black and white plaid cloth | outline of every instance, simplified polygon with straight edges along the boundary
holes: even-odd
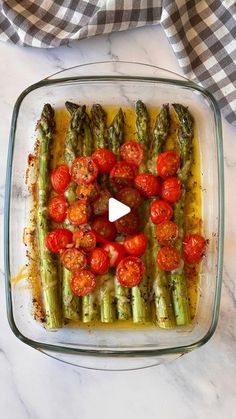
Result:
[[[115,31],[121,31],[146,25],[161,23],[181,67],[188,78],[197,81],[212,92],[218,102],[223,114],[229,122],[236,126],[236,0],[102,0],[0,0],[0,40],[9,41],[21,46],[28,46],[48,48],[67,44],[71,41]]]

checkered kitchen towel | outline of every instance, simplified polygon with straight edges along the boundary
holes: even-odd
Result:
[[[67,44],[71,41],[106,33],[125,30],[146,25],[161,23],[182,69],[189,79],[200,82],[206,88],[213,93],[224,115],[229,122],[236,126],[236,0],[76,0],[0,0],[0,41],[10,41],[21,46],[25,45],[48,48]]]

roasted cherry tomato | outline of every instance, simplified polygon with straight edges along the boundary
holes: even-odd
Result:
[[[112,267],[116,267],[119,263],[126,255],[124,248],[125,247],[121,244],[116,242],[109,242],[105,244],[104,244],[103,248],[108,254],[110,261],[110,266]]]
[[[48,204],[48,213],[50,218],[57,223],[62,223],[65,221],[67,212],[67,202],[65,197],[63,196],[65,195],[59,195],[52,198],[51,198]]]
[[[199,262],[202,258],[205,252],[206,248],[206,241],[202,235],[198,234],[192,234],[184,237],[183,243],[183,247],[184,257],[187,263],[191,264],[195,264]]]
[[[73,235],[71,231],[67,229],[59,229],[61,228],[57,229],[47,233],[45,239],[45,244],[48,249],[52,252],[57,253],[66,248],[69,244],[73,243]]]
[[[102,189],[98,198],[94,201],[92,206],[94,215],[106,215],[108,212],[108,206],[109,200],[111,197],[112,196],[109,190],[107,189]]]
[[[114,153],[111,150],[107,149],[98,149],[92,154],[92,158],[98,168],[99,172],[102,173],[109,173],[112,169],[116,163],[116,157]]]
[[[126,238],[123,244],[124,244],[124,248],[125,250],[129,255],[138,257],[142,256],[146,249],[147,245],[147,239],[144,233],[140,233],[140,234],[129,237]]]
[[[144,153],[143,147],[137,142],[135,141],[128,141],[130,142],[125,142],[121,147],[120,151],[122,159],[129,163],[130,163],[136,166],[139,166],[143,159]]]
[[[167,151],[165,152],[160,154],[157,159],[157,166],[156,164],[158,176],[164,178],[175,175],[180,166],[180,157],[178,153],[174,151]]]
[[[116,229],[115,224],[111,222],[105,217],[99,216],[100,217],[96,217],[92,223],[92,228],[96,234],[96,238],[99,243],[105,243],[108,241],[113,241],[117,233]]]
[[[172,221],[165,221],[157,225],[156,230],[156,237],[159,243],[164,246],[167,245],[173,245],[176,241],[179,235],[179,229],[176,223]]]
[[[135,185],[136,187],[143,196],[148,197],[152,197],[158,195],[160,188],[160,183],[159,179],[155,176],[149,173],[139,173],[135,178]]]
[[[126,257],[121,261],[117,267],[116,271],[116,275],[118,280],[122,286],[130,288],[137,286],[140,283],[145,272],[145,268],[144,264],[142,260],[136,257],[132,256],[127,256],[129,257]]]
[[[76,248],[80,248],[82,250],[87,253],[92,251],[96,246],[96,235],[93,230],[90,229],[85,227],[85,228],[80,229],[73,232],[73,241],[75,245]]]
[[[98,174],[98,169],[95,163],[92,159],[93,158],[84,156],[82,157],[76,158],[72,163],[71,172],[71,176],[73,181],[79,184],[88,184],[94,182]]]
[[[140,220],[138,214],[136,210],[131,210],[131,212],[115,221],[115,225],[118,232],[124,235],[132,235],[138,233],[140,229]]]
[[[171,219],[173,215],[173,210],[170,204],[167,202],[163,200],[155,200],[151,203],[150,208],[150,217],[152,222],[156,224],[162,223],[163,221],[167,221]]]
[[[65,268],[66,268],[71,271],[75,271],[76,270],[85,268],[87,264],[87,259],[83,252],[79,250],[74,248],[69,248],[71,249],[66,249],[63,253],[61,257],[62,262]]]
[[[177,250],[173,247],[169,246],[163,246],[157,253],[157,263],[159,267],[163,270],[167,271],[171,271],[177,269],[180,263],[180,255]]]
[[[52,171],[50,177],[52,186],[55,192],[59,193],[60,194],[64,193],[68,186],[70,182],[71,178],[69,171],[69,167],[65,164],[62,164],[58,166],[53,170]]]
[[[77,201],[73,203],[72,203],[68,209],[67,212],[68,219],[72,225],[81,225],[87,223],[91,215],[91,209],[90,205],[83,202]]]
[[[117,200],[121,201],[123,203],[131,208],[137,208],[140,206],[141,202],[141,196],[138,190],[134,188],[130,187],[125,187],[127,188],[124,188],[119,191],[118,192],[116,196]]]
[[[89,270],[87,269],[81,269],[83,270],[78,270],[73,272],[70,282],[70,285],[73,293],[78,296],[85,296],[91,294],[94,290],[96,286],[96,278],[94,274]]]
[[[117,163],[116,164],[113,168],[110,173],[110,178],[112,185],[118,189],[125,188],[123,187],[133,186],[135,174],[134,166],[124,161]]]
[[[110,266],[110,262],[108,254],[104,249],[100,248],[95,248],[91,253],[89,259],[90,269],[91,267],[92,272],[98,275],[100,275],[105,274],[108,270]]]
[[[76,195],[78,199],[82,202],[90,203],[94,201],[99,197],[100,191],[99,187],[96,181],[92,183],[88,184],[79,184],[76,189]]]
[[[176,202],[180,199],[182,191],[181,181],[175,176],[164,179],[161,186],[161,190],[160,194],[162,198],[170,203],[172,203]]]

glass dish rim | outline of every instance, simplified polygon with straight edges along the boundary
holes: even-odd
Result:
[[[220,110],[216,101],[212,94],[202,87],[191,81],[185,80],[170,79],[165,77],[137,76],[123,75],[101,75],[65,77],[50,79],[49,77],[53,77],[61,72],[84,66],[80,65],[60,71],[40,81],[29,86],[21,92],[16,101],[13,109],[10,132],[8,150],[6,175],[5,190],[4,217],[4,259],[5,281],[7,316],[10,327],[16,337],[28,345],[36,349],[70,354],[100,356],[101,357],[154,356],[178,353],[186,353],[206,343],[211,338],[215,331],[218,323],[222,283],[223,261],[224,227],[224,183],[222,131]],[[121,81],[154,82],[178,86],[186,87],[199,92],[206,97],[212,106],[216,131],[217,157],[217,167],[219,184],[218,205],[219,209],[218,230],[218,252],[217,256],[218,263],[216,277],[216,285],[213,310],[211,323],[209,328],[205,335],[197,341],[188,345],[179,346],[159,349],[116,350],[112,349],[89,349],[64,347],[56,344],[51,344],[35,341],[23,335],[16,325],[13,312],[12,297],[12,292],[10,280],[10,267],[9,232],[11,193],[12,167],[13,154],[15,142],[15,136],[18,116],[22,101],[31,92],[42,87],[70,82],[92,82],[94,81],[98,82],[109,81]],[[136,64],[147,65],[143,63],[133,63],[118,61],[104,61],[106,62],[89,63],[84,65],[93,64],[118,63]],[[174,75],[179,76],[175,73],[165,69],[150,65],[150,67],[166,71]]]

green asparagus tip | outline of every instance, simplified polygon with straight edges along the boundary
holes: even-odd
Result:
[[[40,120],[39,121],[37,127],[37,129],[41,130],[41,132],[45,135],[54,130],[55,125],[54,114],[54,110],[50,104],[45,104],[42,111]]]
[[[178,117],[180,123],[179,132],[179,136],[192,139],[193,133],[193,118],[189,111],[188,112],[188,108],[180,104],[172,104],[173,107]]]
[[[71,115],[79,108],[79,105],[76,104],[72,102],[68,101],[67,100],[65,104],[66,108]]]

